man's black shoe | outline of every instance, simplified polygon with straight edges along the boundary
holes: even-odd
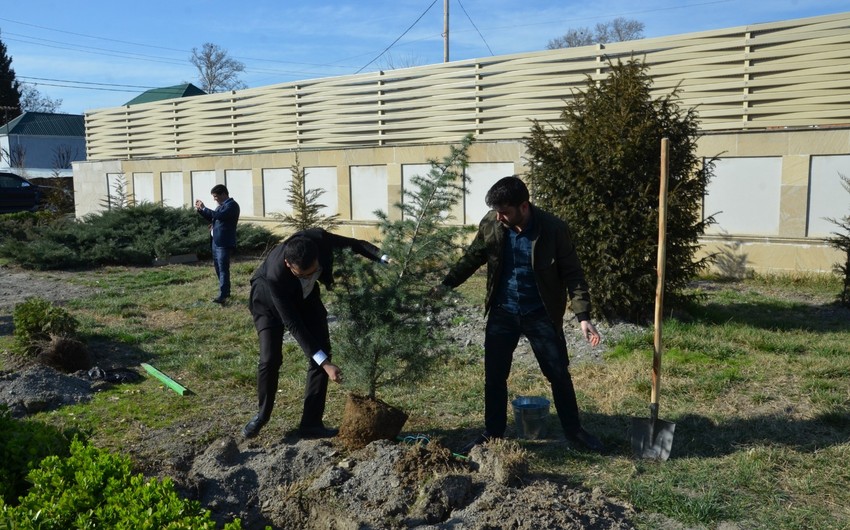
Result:
[[[212,303],[223,305],[226,303],[227,298],[225,297],[218,297],[213,299],[212,298]]]
[[[578,449],[596,453],[603,453],[605,449],[604,444],[599,439],[582,428],[580,428],[577,432],[565,435],[568,441],[569,441]]]
[[[258,416],[255,416],[243,427],[242,432],[243,437],[246,439],[256,437],[262,427],[267,423],[267,420],[264,420]]]
[[[467,455],[475,446],[483,444],[493,439],[499,437],[491,436],[485,432],[479,435],[460,449],[459,454],[463,455]]]
[[[322,425],[309,427],[300,427],[298,430],[298,435],[303,438],[313,439],[324,438],[330,438],[335,437],[338,433],[338,429],[327,428]]]

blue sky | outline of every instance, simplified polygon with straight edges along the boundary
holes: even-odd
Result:
[[[4,0],[0,15],[0,35],[19,80],[34,83],[42,94],[63,101],[59,112],[74,113],[121,105],[147,89],[197,81],[197,72],[189,61],[191,50],[208,42],[216,44],[247,66],[240,79],[250,87],[408,66],[443,62],[443,0],[244,0],[240,2],[212,0],[151,0],[131,3],[97,0],[76,1]],[[621,17],[643,21],[647,38],[850,11],[850,0],[596,0],[449,0],[450,60],[460,60],[546,49],[547,42],[573,28],[589,27]]]

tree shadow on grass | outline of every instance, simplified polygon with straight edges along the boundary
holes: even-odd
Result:
[[[737,418],[719,423],[700,415],[692,414],[673,419],[662,415],[658,418],[676,424],[670,458],[712,458],[725,456],[754,447],[786,447],[802,453],[813,453],[828,447],[847,443],[850,438],[850,411],[836,411],[805,420],[776,415],[763,415],[750,418]],[[584,428],[602,439],[606,446],[605,456],[633,456],[631,445],[631,424],[633,418],[648,419],[648,413],[644,416],[607,415],[594,413],[582,413]],[[595,454],[583,452],[566,441],[556,415],[552,414],[547,421],[546,435],[540,440],[518,440],[513,425],[509,425],[506,435],[507,439],[515,439],[532,452],[559,458],[567,451],[575,458],[599,458]],[[401,435],[415,441],[415,437],[420,435],[432,440],[436,440],[455,452],[481,433],[483,428],[474,429],[436,429],[421,433],[403,431]]]
[[[837,303],[821,304],[808,304],[801,302],[778,302],[774,301],[752,302],[707,302],[701,304],[691,313],[697,320],[712,324],[722,324],[737,323],[756,328],[783,331],[835,332],[850,331],[850,308],[844,307]]]
[[[747,418],[738,418],[717,422],[702,415],[690,414],[677,418],[665,417],[662,413],[658,419],[676,424],[670,458],[712,458],[725,456],[754,447],[786,447],[802,453],[812,453],[834,445],[845,444],[850,438],[850,411],[836,411],[805,420],[787,417],[780,414],[764,415]],[[648,419],[648,412],[645,416],[636,416],[588,414],[584,416],[587,424],[596,428],[608,447],[611,455],[632,455],[631,442],[631,423],[633,418]]]

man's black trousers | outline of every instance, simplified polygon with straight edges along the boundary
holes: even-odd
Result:
[[[282,346],[285,329],[282,325],[258,331],[260,353],[257,377],[259,415],[265,422],[270,418],[278,386],[279,373],[282,362]],[[299,427],[315,427],[321,425],[325,407],[328,379],[326,371],[310,358],[308,362],[302,416]],[[325,344],[323,350],[327,353],[330,361],[330,342],[326,311],[320,302],[311,314],[303,315],[303,319],[312,334]]]

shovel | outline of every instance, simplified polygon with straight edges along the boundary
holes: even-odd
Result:
[[[654,348],[651,385],[650,418],[632,418],[631,433],[631,446],[636,457],[666,461],[669,457],[672,447],[675,424],[658,419],[658,399],[661,377],[663,300],[666,254],[666,217],[669,153],[669,138],[663,138],[661,142],[661,169],[659,203],[659,227],[657,265],[657,282],[655,302],[654,329]]]

